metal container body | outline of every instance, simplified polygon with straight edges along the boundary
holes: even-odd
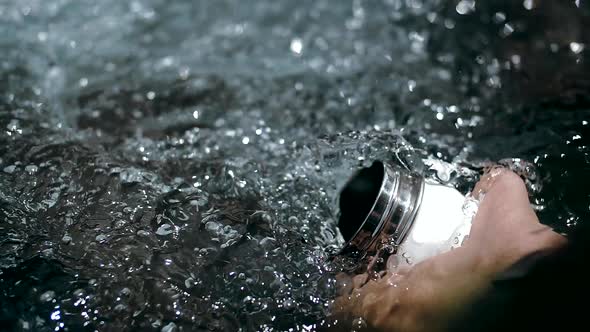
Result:
[[[376,161],[370,168],[365,168],[356,173],[342,191],[340,198],[341,213],[339,227],[343,236],[347,242],[340,254],[360,259],[378,255],[383,248],[394,248],[395,265],[413,265],[427,258],[460,246],[468,235],[471,227],[471,216],[464,214],[465,197],[454,188],[438,184],[427,183],[421,176]]]
[[[463,209],[465,197],[454,188],[442,185],[426,183],[419,209],[407,235],[400,244],[396,252],[398,265],[412,265],[431,257],[461,246],[469,234],[471,226],[471,217],[464,214]]]

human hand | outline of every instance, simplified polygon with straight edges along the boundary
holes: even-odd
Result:
[[[523,182],[516,174],[501,168],[495,168],[481,178],[471,194],[482,202],[474,219],[470,236],[462,247],[428,259],[412,267],[388,271],[378,278],[369,280],[368,275],[348,276],[341,276],[342,293],[333,306],[336,317],[349,321],[354,318],[361,318],[355,322],[365,322],[368,328],[379,330],[412,331],[443,331],[448,323],[466,306],[486,290],[495,276],[526,255],[541,250],[561,247],[565,242],[564,238],[539,222],[529,203],[526,188]]]

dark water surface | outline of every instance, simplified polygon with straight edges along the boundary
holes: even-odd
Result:
[[[503,160],[515,167],[526,168],[533,201],[543,222],[566,234],[588,218],[590,205],[589,109],[588,18],[584,1],[540,5],[537,1],[496,1],[491,6],[469,1],[384,0],[380,1],[166,1],[6,0],[0,4],[0,330],[72,331],[177,330],[252,331],[317,330],[334,323],[326,317],[335,286],[334,267],[324,261],[342,243],[335,227],[337,192],[353,169],[376,158],[392,160],[467,191],[486,162]]]

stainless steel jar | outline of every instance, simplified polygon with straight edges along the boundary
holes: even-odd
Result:
[[[338,227],[346,242],[341,254],[359,259],[375,255],[383,248],[393,248],[393,253],[399,265],[412,265],[432,256],[452,249],[461,245],[470,232],[472,215],[465,215],[464,210],[465,197],[454,188],[438,184],[428,183],[420,176],[399,168],[376,161],[370,167],[361,169],[351,178],[342,191],[340,197],[340,207],[341,213]]]

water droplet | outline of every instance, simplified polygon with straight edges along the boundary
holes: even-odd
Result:
[[[95,239],[97,242],[102,243],[106,241],[107,240],[107,236],[103,234],[98,234],[100,235],[97,235]]]
[[[28,165],[25,167],[25,171],[29,174],[31,175],[37,172],[38,171],[38,167],[35,165]]]
[[[354,329],[363,329],[367,327],[368,325],[366,321],[361,317],[357,317],[359,318],[355,318],[352,323]]]
[[[272,221],[272,217],[269,213],[265,212],[263,212],[260,217],[263,222],[267,224],[270,224]]]
[[[64,244],[68,244],[72,241],[72,237],[68,235],[64,235],[61,240]]]
[[[20,325],[21,323],[21,328],[24,330],[29,330],[30,328],[30,323],[26,321],[24,321],[21,319],[19,319]]]
[[[302,40],[298,38],[295,38],[291,40],[290,46],[290,50],[297,55],[299,55],[302,53],[303,45]]]
[[[515,31],[513,26],[511,24],[507,23],[505,23],[502,29],[501,35],[504,37],[506,37],[513,33]]]
[[[164,236],[174,233],[174,229],[172,225],[168,224],[163,224],[157,229],[156,233],[157,235]]]
[[[205,229],[211,233],[216,234],[221,227],[222,226],[218,223],[211,221],[210,221],[205,224]]]
[[[390,271],[394,271],[399,265],[399,260],[397,256],[396,255],[392,255],[388,257],[386,265],[388,270]]]
[[[190,69],[187,67],[182,67],[179,71],[179,75],[181,79],[185,80],[188,79],[190,73]]]
[[[177,327],[175,323],[172,322],[164,326],[161,330],[161,332],[173,332],[177,331]]]
[[[473,0],[462,0],[457,4],[456,8],[456,12],[461,15],[465,15],[470,13],[474,11],[475,9],[475,1]]]
[[[574,53],[577,54],[581,53],[584,50],[585,46],[584,44],[576,42],[571,42],[569,45],[570,50]]]
[[[142,236],[149,236],[150,232],[143,230],[138,230],[136,234]]]
[[[56,321],[61,319],[61,314],[59,310],[58,310],[51,312],[50,318],[51,320]]]
[[[272,245],[272,244],[275,240],[275,239],[270,237],[266,237],[261,240],[260,240],[259,244],[262,246]]]
[[[288,309],[290,309],[294,307],[295,301],[291,298],[285,298],[283,301],[282,306],[283,304],[283,308]]]
[[[16,166],[14,165],[9,165],[11,166],[7,166],[2,170],[6,173],[11,174],[16,170]]]
[[[127,306],[123,304],[118,304],[114,307],[114,311],[117,312],[122,312],[126,310],[127,308]]]
[[[40,42],[44,42],[46,41],[48,37],[48,33],[44,31],[42,31],[37,34],[37,37]]]
[[[41,295],[39,299],[43,302],[48,302],[52,301],[55,297],[56,293],[54,291],[50,290],[48,291],[47,291],[42,294]]]

